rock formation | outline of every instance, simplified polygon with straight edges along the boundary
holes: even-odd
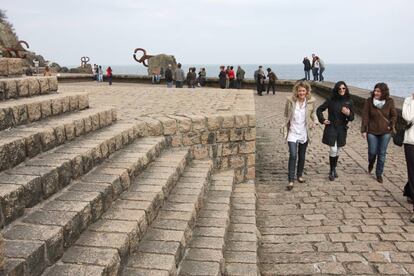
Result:
[[[161,54],[151,57],[148,61],[148,74],[151,75],[154,73],[163,75],[163,71],[164,73],[169,64],[171,64],[174,71],[177,66],[177,63],[175,57],[171,55]]]

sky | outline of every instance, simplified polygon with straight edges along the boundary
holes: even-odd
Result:
[[[74,65],[80,63],[80,57],[88,55],[93,63],[120,65],[133,65],[137,63],[131,58],[135,48],[140,47],[147,49],[147,54],[157,54],[164,53],[174,55],[178,62],[185,64],[290,64],[301,63],[303,57],[316,53],[327,63],[414,63],[414,55],[412,51],[414,43],[414,0],[214,0],[82,0],[61,1],[53,0],[1,0],[0,9],[6,10],[9,21],[13,24],[20,39],[28,41],[31,50],[43,55],[46,59],[57,62],[61,65]]]

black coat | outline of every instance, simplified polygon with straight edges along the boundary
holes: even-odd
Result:
[[[220,71],[219,76],[219,84],[222,89],[224,89],[226,86],[226,76],[227,76],[225,71]]]
[[[312,67],[312,66],[309,59],[304,59],[303,61],[304,67],[304,71],[310,71]]]
[[[353,103],[352,100],[345,97],[338,96],[327,100],[321,105],[317,109],[317,115],[319,121],[322,125],[326,118],[324,117],[323,112],[328,109],[328,119],[331,123],[329,125],[325,125],[322,142],[330,146],[334,146],[336,141],[338,147],[342,147],[346,144],[346,140],[348,125],[347,127],[348,122],[353,121],[354,119]],[[350,115],[347,116],[341,112],[342,107],[347,106],[351,111]]]

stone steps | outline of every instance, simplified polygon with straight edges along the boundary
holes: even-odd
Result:
[[[103,214],[102,219],[90,226],[79,238],[74,245],[65,252],[60,262],[45,271],[44,275],[75,275],[79,271],[90,271],[88,275],[118,275],[121,264],[125,263],[130,253],[136,249],[141,238],[146,235],[148,227],[154,220],[170,191],[174,187],[185,168],[190,156],[189,148],[179,150],[167,150],[133,181],[128,191],[122,194],[107,211]]]
[[[184,257],[179,266],[178,271],[178,275],[222,275],[224,272],[224,251],[226,238],[230,221],[230,212],[231,198],[234,180],[234,171],[224,171],[212,175],[212,181],[202,209],[197,219],[196,226],[193,232],[193,236]]]
[[[125,190],[129,188],[131,179],[145,168],[149,162],[153,161],[167,145],[164,137],[146,137],[137,140],[130,145],[110,156],[107,160],[79,179],[73,182],[64,189],[31,210],[24,216],[7,227],[3,232],[5,240],[7,263],[11,261],[14,267],[8,267],[10,273],[16,272],[22,265],[25,270],[25,275],[39,275],[46,266],[54,264],[63,254],[65,248],[70,247],[87,228],[104,215],[104,219],[112,208],[112,202],[118,198]]]
[[[77,137],[92,132],[110,125],[116,120],[116,114],[115,109],[101,108],[92,108],[79,112],[75,112],[45,119],[41,121],[26,125],[19,126],[8,131],[4,131],[0,132],[0,172],[13,167],[21,163],[27,158],[31,158],[41,153],[49,150],[68,141],[72,140]]]
[[[121,274],[122,275],[155,275],[164,275],[175,274],[177,265],[180,261],[187,245],[192,236],[192,232],[197,214],[202,205],[205,191],[209,182],[212,169],[212,162],[208,160],[204,161],[198,160],[194,160],[186,169],[176,185],[172,190],[167,200],[156,218],[143,237],[135,253],[130,256]]]
[[[50,94],[56,92],[58,89],[58,84],[57,77],[51,76],[52,77],[37,76],[32,77],[27,77],[5,78],[0,78],[0,101],[3,101],[11,99],[15,99],[34,96],[45,94]]]
[[[256,216],[255,212],[256,208],[256,204],[255,183],[242,183],[240,184],[235,184],[232,197],[231,222],[225,248],[225,275],[250,275],[255,276],[260,275],[257,258],[258,239],[259,232],[256,226]]]
[[[0,130],[2,130],[20,125],[38,121],[45,118],[68,112],[82,110],[89,107],[88,95],[84,93],[74,93],[72,94],[64,94],[44,95],[31,98],[25,98],[16,100],[12,100],[4,102],[0,102]]]
[[[71,179],[76,179],[90,171],[93,167],[101,163],[113,153],[123,148],[135,140],[138,134],[135,124],[131,123],[126,124],[118,123],[85,135],[74,140],[35,157],[11,169],[0,173],[0,202],[1,206],[0,221],[1,226],[7,225],[22,214],[25,208],[31,207],[54,194],[70,183]],[[118,167],[123,168],[121,161]]]

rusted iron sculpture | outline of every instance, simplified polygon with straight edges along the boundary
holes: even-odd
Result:
[[[133,57],[135,61],[139,62],[137,63],[141,63],[146,67],[148,67],[148,62],[147,64],[148,59],[149,59],[155,55],[147,55],[146,50],[142,48],[136,48],[134,51]],[[136,54],[139,50],[140,51],[143,53],[141,57],[138,59]]]
[[[25,51],[26,53],[27,51],[23,46],[23,45],[26,46],[27,50],[29,48],[29,44],[25,41],[21,40],[19,41],[18,41],[16,46],[12,47],[5,48],[5,50],[7,53],[9,57],[13,58],[13,57],[25,59],[26,57]],[[22,51],[23,53],[21,53]]]
[[[90,58],[86,56],[82,56],[84,57],[81,57],[81,67],[83,68],[87,65],[90,60]]]

